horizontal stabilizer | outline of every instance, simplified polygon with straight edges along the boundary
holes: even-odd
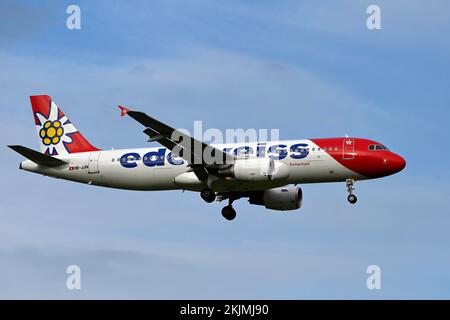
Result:
[[[37,164],[40,165],[48,167],[56,167],[64,165],[68,164],[67,163],[67,162],[50,156],[31,149],[18,145],[13,145],[11,146],[7,146],[10,148],[28,159]]]

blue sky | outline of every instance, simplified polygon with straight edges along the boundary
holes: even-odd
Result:
[[[450,238],[448,149],[450,88],[450,4],[446,1],[389,1],[220,1],[38,1],[1,1],[0,6],[0,129],[1,153],[0,250],[0,298],[262,298],[266,299],[331,298],[450,298]],[[195,192],[134,192],[97,188],[46,178],[17,170],[20,157],[5,147],[9,143],[38,148],[28,95],[48,93],[92,143],[104,149],[147,146],[139,125],[120,118],[116,106],[122,104],[140,109],[177,127],[192,128],[193,120],[202,120],[205,128],[280,128],[281,138],[290,139],[349,135],[379,140],[407,159],[407,168],[399,174],[383,179],[357,183],[358,205],[348,205],[344,183],[303,186],[304,200],[302,209],[288,213],[271,212],[242,200],[236,203],[239,218],[227,224],[220,215],[221,204],[206,205]],[[82,291],[69,291],[65,287],[67,265],[78,264],[82,270]],[[374,2],[381,7],[382,30],[370,31],[366,28],[366,7]],[[366,268],[375,263],[382,269],[382,290],[369,291],[366,287]],[[82,30],[66,30],[67,5],[74,3],[81,7]]]

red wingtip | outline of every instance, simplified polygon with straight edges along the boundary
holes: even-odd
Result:
[[[121,115],[122,117],[126,115],[130,110],[123,106],[118,106],[121,111]]]

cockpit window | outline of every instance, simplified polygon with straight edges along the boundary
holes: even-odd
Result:
[[[370,150],[368,151],[372,151],[376,150],[379,151],[384,150],[389,151],[389,149],[383,145],[379,144],[375,145],[369,145],[368,149]]]

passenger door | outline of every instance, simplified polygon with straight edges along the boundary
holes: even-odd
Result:
[[[347,159],[345,160],[354,159],[355,155],[354,150],[355,152],[355,139],[351,138],[344,138],[343,141],[343,146],[342,151],[343,149],[342,159]]]
[[[90,153],[89,157],[88,172],[90,174],[100,173],[99,172],[99,162],[100,152],[92,152],[94,153]]]

